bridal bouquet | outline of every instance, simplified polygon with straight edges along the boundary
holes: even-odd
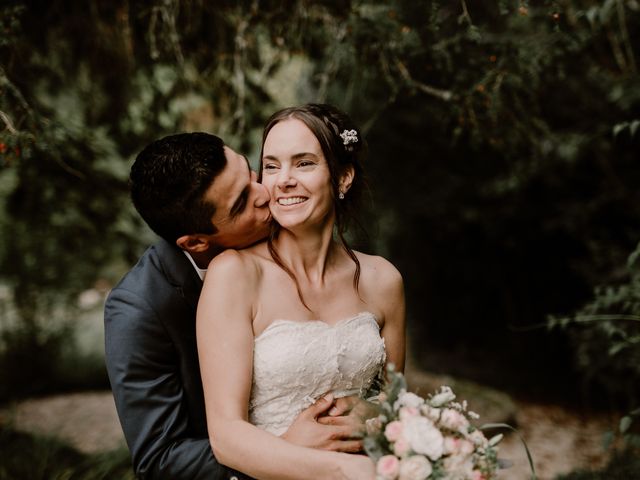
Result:
[[[461,480],[484,480],[495,479],[498,467],[497,446],[503,435],[498,435],[488,440],[480,430],[471,425],[470,420],[478,418],[477,414],[467,409],[466,401],[460,403],[455,401],[456,397],[451,388],[444,386],[438,391],[424,399],[408,390],[403,376],[391,368],[388,374],[389,380],[377,400],[378,415],[366,421],[366,433],[364,437],[365,452],[376,462],[377,480],[422,480],[426,479]]]

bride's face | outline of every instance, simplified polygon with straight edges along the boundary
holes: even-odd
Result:
[[[277,123],[269,132],[264,142],[262,164],[262,182],[269,192],[271,198],[269,206],[272,216],[283,228],[288,229],[298,226],[322,225],[331,223],[334,218],[334,201],[332,193],[330,172],[319,142],[311,130],[302,122],[296,119],[289,119]]]

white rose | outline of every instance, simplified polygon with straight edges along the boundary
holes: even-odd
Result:
[[[430,420],[424,417],[409,417],[404,424],[404,436],[410,445],[412,450],[417,453],[427,455],[430,459],[434,461],[438,459],[443,455],[444,441],[442,434],[434,425]]]
[[[429,461],[424,457],[420,455],[415,455],[401,460],[399,472],[399,480],[425,480],[432,474],[432,467]]]
[[[415,394],[411,392],[402,391],[398,396],[398,398],[394,404],[394,410],[397,411],[402,407],[412,407],[417,409],[425,403],[424,399]]]

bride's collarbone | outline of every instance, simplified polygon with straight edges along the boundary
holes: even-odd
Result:
[[[313,301],[323,302],[327,300],[334,301],[337,296],[357,296],[357,292],[353,287],[353,278],[348,279],[331,276],[326,276],[318,279],[303,277],[296,274],[293,278],[287,272],[283,271],[278,273],[263,276],[259,292],[268,296],[276,295],[281,298],[297,297],[299,291],[306,298]]]
[[[287,298],[279,297],[270,299],[262,303],[259,316],[256,317],[257,322],[265,326],[276,320],[292,320],[301,322],[312,321],[321,321],[331,325],[336,324],[348,318],[356,316],[364,312],[370,312],[378,318],[378,313],[372,305],[365,304],[358,299],[340,300],[339,298],[325,299],[320,300],[303,296],[306,307],[299,298]]]

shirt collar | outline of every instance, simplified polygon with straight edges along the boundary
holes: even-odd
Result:
[[[191,263],[199,277],[203,282],[208,269],[205,269],[199,268],[191,256],[187,251],[183,250],[182,250]]]

